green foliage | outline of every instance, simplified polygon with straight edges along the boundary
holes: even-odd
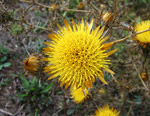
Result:
[[[11,33],[15,35],[21,34],[23,31],[23,30],[22,26],[16,23],[12,25],[11,28]]]
[[[105,73],[104,76],[104,77],[106,81],[110,81],[112,78],[110,74],[109,73]]]
[[[141,103],[141,96],[137,95],[134,95],[134,97],[133,101],[138,102],[136,103]]]
[[[69,4],[69,8],[72,9],[76,7],[79,3],[79,0],[72,0],[74,1],[70,1]]]
[[[72,115],[74,112],[75,111],[75,107],[73,107],[67,110],[67,115]]]
[[[125,51],[125,46],[122,44],[117,44],[116,47],[117,48],[119,49],[113,54],[117,57],[122,53],[123,53],[124,49]]]
[[[126,37],[129,33],[128,31],[124,30],[123,33]]]
[[[7,23],[8,21],[12,21],[14,17],[14,14],[17,12],[14,10],[7,11],[2,8],[0,10],[0,14],[1,22],[3,23]]]
[[[45,26],[50,22],[48,21],[44,23],[40,21],[38,26],[40,27],[38,27],[32,31],[35,32],[39,32],[44,31],[40,28],[44,27],[43,28],[47,27]]]
[[[148,0],[139,0],[139,2],[144,3],[150,3],[150,1]]]
[[[3,80],[0,84],[0,86],[5,86],[9,84],[10,83],[10,79],[7,78],[3,79]]]
[[[79,4],[79,0],[72,0],[74,1],[70,1],[69,4],[69,9],[76,9],[77,5]],[[67,13],[69,19],[69,17],[74,17],[75,13],[74,11],[71,11]]]
[[[37,16],[41,16],[41,12],[40,11],[36,11],[35,13]]]
[[[38,116],[38,109],[36,109],[35,112],[35,116]]]
[[[136,19],[136,23],[140,23],[141,21],[141,17],[137,17]]]
[[[37,38],[37,44],[36,45],[38,53],[41,53],[42,52],[44,47],[43,43],[44,41],[39,38]]]
[[[150,3],[150,0],[137,0],[133,2],[145,3]],[[125,0],[125,2],[129,3],[130,2],[132,1],[130,0]]]
[[[129,18],[134,19],[136,16],[135,12],[131,12],[129,15]]]
[[[12,65],[11,64],[11,63],[7,61],[8,57],[7,59],[8,51],[8,49],[6,48],[1,44],[0,47],[0,70],[4,69],[2,68],[6,68]]]
[[[23,83],[23,87],[20,89],[22,89],[19,93],[18,91],[17,97],[19,98],[20,102],[30,102],[28,103],[35,106],[35,107],[39,104],[43,105],[44,106],[48,106],[51,102],[49,95],[50,95],[49,93],[53,86],[53,83],[47,84],[49,83],[45,83],[43,84],[39,83],[39,82],[35,76],[33,79],[32,79],[28,81],[23,75],[20,75],[21,78]]]

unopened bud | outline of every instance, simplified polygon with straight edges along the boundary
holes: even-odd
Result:
[[[102,20],[106,23],[110,23],[111,22],[113,17],[112,13],[108,12],[107,11],[104,15],[103,13]]]

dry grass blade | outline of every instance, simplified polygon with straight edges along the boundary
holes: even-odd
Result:
[[[146,85],[142,79],[140,74],[134,62],[134,66],[138,75],[138,76],[146,90],[149,91],[148,87]]]

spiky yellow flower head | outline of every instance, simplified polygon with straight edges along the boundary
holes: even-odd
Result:
[[[26,70],[32,73],[35,73],[39,68],[40,67],[39,62],[39,58],[35,56],[31,56],[25,60],[24,61],[24,66]]]
[[[98,106],[98,108],[95,112],[95,116],[118,116],[119,115],[119,111],[118,113],[117,110],[112,108],[111,110],[108,105],[104,106],[103,108],[99,108]]]
[[[150,31],[149,31],[139,34],[136,35],[133,40],[138,41],[141,45],[146,46],[148,44],[150,44]],[[136,32],[137,32],[143,31],[150,28],[150,20],[146,20],[148,21],[143,21],[140,23],[136,24],[134,28]]]
[[[73,98],[75,103],[81,103],[87,98],[89,94],[87,88],[83,88],[81,87],[79,88],[73,87],[73,90],[71,92],[72,98]]]
[[[103,83],[107,84],[107,83],[104,79],[104,74],[103,76],[102,69],[104,69],[111,73],[115,73],[108,68],[108,64],[110,64],[110,60],[106,58],[117,50],[114,50],[107,53],[106,50],[112,45],[107,44],[103,44],[103,42],[109,37],[103,37],[104,26],[100,30],[100,26],[98,27],[94,30],[92,30],[93,21],[93,19],[89,25],[89,26],[82,20],[81,24],[75,24],[74,20],[72,21],[73,25],[72,27],[70,26],[66,20],[63,22],[65,23],[65,27],[61,28],[58,24],[58,26],[60,30],[55,34],[50,34],[49,36],[52,41],[51,43],[44,42],[49,46],[48,48],[44,48],[44,52],[49,56],[48,58],[44,58],[43,60],[48,61],[49,65],[45,68],[45,72],[49,72],[50,76],[49,79],[52,79],[59,76],[59,82],[61,82],[61,86],[66,85],[65,88],[71,87],[71,91],[74,86],[78,88],[81,87],[85,87],[90,88],[92,87],[92,83],[95,82],[95,77],[99,77],[99,78]]]

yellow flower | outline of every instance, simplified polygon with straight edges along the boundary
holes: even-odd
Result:
[[[53,4],[55,3],[51,4],[49,10],[52,11],[56,10],[58,8],[57,4]]]
[[[138,41],[142,46],[143,44],[145,48],[146,44],[150,44],[150,31],[148,31],[140,34],[138,34],[136,35],[133,40]],[[148,21],[143,21],[140,23],[136,24],[134,28],[136,32],[144,31],[145,30],[150,28],[150,20],[146,20]]]
[[[79,3],[78,7],[79,9],[83,9],[84,8],[84,4],[83,3]]]
[[[148,78],[148,74],[146,72],[142,72],[141,74],[141,78],[144,80],[147,80]]]
[[[119,114],[119,112],[116,112],[118,111],[112,108],[111,110],[108,105],[104,106],[103,108],[99,108],[98,106],[98,108],[95,112],[95,116],[118,116]]]
[[[39,58],[35,56],[31,56],[25,60],[24,61],[24,68],[28,71],[32,73],[35,73],[39,68],[40,67],[39,62]]]
[[[101,95],[105,95],[106,92],[105,89],[101,88],[99,91],[99,92]]]
[[[71,27],[65,19],[64,24],[65,22],[65,27],[60,27],[58,24],[58,26],[60,30],[56,33],[50,34],[49,37],[52,41],[51,43],[45,42],[49,47],[48,48],[44,48],[44,52],[49,56],[48,58],[44,58],[43,60],[48,61],[49,65],[45,68],[45,72],[49,72],[50,76],[49,79],[52,79],[59,76],[59,82],[61,82],[61,86],[66,85],[65,88],[71,87],[71,91],[74,86],[78,88],[81,87],[85,87],[90,88],[92,87],[92,83],[95,82],[95,77],[99,77],[99,78],[103,83],[107,84],[107,83],[104,79],[104,74],[102,73],[102,69],[104,69],[108,72],[113,73],[115,73],[108,68],[108,64],[110,64],[110,60],[106,58],[117,50],[109,51],[111,52],[106,52],[106,50],[113,44],[106,44],[102,43],[109,37],[103,37],[104,26],[100,30],[100,26],[99,26],[94,30],[92,30],[93,23],[93,19],[91,22],[88,27],[87,25],[87,21],[85,24],[83,20],[82,20],[81,24],[75,24],[74,19],[72,22],[73,26]]]
[[[84,101],[88,96],[89,94],[87,88],[80,88],[82,87],[79,88],[73,87],[73,90],[71,92],[72,98],[73,98],[75,103],[80,103]]]

